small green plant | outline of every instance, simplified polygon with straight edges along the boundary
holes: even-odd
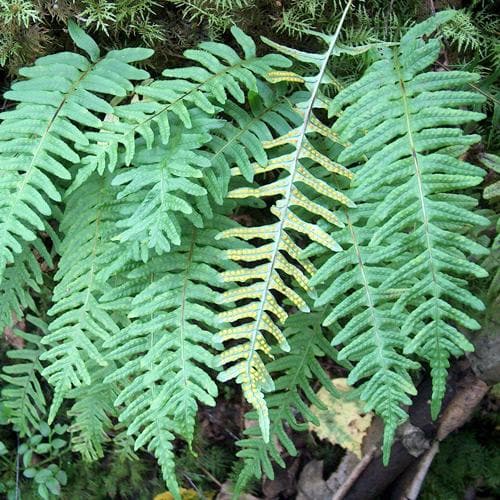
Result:
[[[303,430],[315,418],[308,404],[322,405],[312,390],[318,383],[336,392],[320,361],[324,357],[343,364],[366,406],[385,420],[384,459],[387,463],[396,428],[406,420],[415,371],[429,365],[433,381],[432,414],[438,416],[451,359],[473,348],[461,330],[480,327],[469,311],[483,311],[483,303],[469,291],[469,279],[486,277],[487,272],[468,257],[484,257],[489,251],[467,235],[490,222],[474,210],[478,200],[466,193],[483,180],[484,170],[463,160],[462,155],[481,138],[462,129],[485,116],[468,108],[482,104],[484,97],[471,89],[479,75],[463,71],[436,71],[434,66],[442,47],[438,30],[456,15],[446,10],[407,30],[399,42],[350,46],[339,41],[351,1],[347,2],[333,35],[315,33],[324,51],[304,52],[264,39],[273,52],[261,55],[253,39],[232,26],[232,45],[210,41],[184,52],[185,66],[163,70],[162,77],[154,80],[141,66],[154,51],[138,47],[104,51],[73,21],[68,30],[79,51],[47,55],[19,72],[21,77],[4,96],[17,104],[0,115],[0,330],[30,313],[28,332],[17,332],[24,348],[9,352],[2,393],[8,421],[27,443],[20,453],[24,459],[31,447],[50,454],[66,444],[49,429],[59,414],[69,421],[70,446],[88,462],[102,459],[111,442],[126,442],[129,456],[144,449],[155,455],[170,492],[180,498],[175,459],[179,438],[192,447],[199,405],[215,406],[220,385],[235,379],[252,409],[246,417],[251,424],[237,445],[243,462],[235,490],[242,491],[252,477],[273,476],[273,462],[285,466],[278,448],[297,453],[286,429]],[[366,73],[342,91],[330,69],[332,59],[362,56],[374,61]],[[22,474],[35,479],[41,495],[56,494],[66,478],[55,463],[41,470],[27,457]],[[40,292],[53,287],[50,308],[41,310]],[[253,215],[241,225],[239,215],[246,210]]]

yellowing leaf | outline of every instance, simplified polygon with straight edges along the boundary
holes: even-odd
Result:
[[[196,500],[199,498],[197,493],[194,489],[190,489],[180,488],[180,491],[182,500]],[[174,500],[174,496],[170,492],[166,491],[155,496],[153,500]]]
[[[322,401],[327,408],[326,410],[320,410],[315,405],[311,406],[311,410],[318,418],[320,422],[320,426],[310,425],[310,429],[317,433],[321,439],[326,439],[333,444],[337,444],[353,453],[360,458],[362,457],[361,445],[366,432],[370,425],[373,417],[372,413],[363,413],[363,402],[356,400],[347,400],[346,396],[353,390],[348,385],[345,378],[332,379],[332,383],[341,394],[339,398],[335,397],[323,387],[317,394],[318,398]]]

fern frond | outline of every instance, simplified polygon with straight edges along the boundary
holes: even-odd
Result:
[[[43,277],[40,265],[34,252],[26,243],[21,243],[21,251],[14,263],[6,267],[0,289],[0,333],[6,327],[11,326],[15,321],[14,317],[22,318],[26,310],[33,312],[38,311],[32,295],[34,293],[40,292],[40,287],[43,281]],[[52,264],[52,260],[43,243],[39,238],[32,243],[35,250],[45,261],[50,267]]]
[[[104,378],[115,368],[111,366],[102,367],[90,364],[89,369],[91,380],[90,384],[75,388],[68,392],[67,396],[75,401],[67,415],[73,419],[70,427],[72,450],[82,455],[83,459],[89,462],[97,460],[104,456],[104,445],[111,440],[107,433],[114,427],[110,418],[117,415],[113,404],[118,394],[116,385],[104,383]]]
[[[117,237],[118,241],[137,243],[153,249],[159,254],[170,251],[172,245],[179,245],[181,241],[181,226],[184,218],[197,227],[201,227],[209,205],[206,199],[208,193],[201,181],[211,164],[210,159],[199,150],[212,139],[210,133],[214,128],[222,127],[222,122],[212,118],[199,110],[194,110],[190,112],[191,128],[186,129],[176,116],[170,119],[171,130],[168,144],[162,144],[158,134],[150,147],[143,143],[136,146],[136,153],[130,167],[125,167],[119,170],[112,183],[120,188],[117,198],[123,202],[123,218],[117,225],[122,230]]]
[[[42,374],[54,388],[54,395],[49,415],[49,422],[53,421],[63,399],[71,388],[91,384],[91,378],[87,364],[91,361],[100,366],[106,366],[107,362],[99,345],[119,330],[112,317],[99,302],[100,297],[107,291],[107,286],[102,276],[99,260],[116,244],[110,240],[116,234],[117,206],[115,200],[116,190],[111,187],[109,176],[101,177],[96,174],[69,197],[61,222],[61,231],[65,235],[58,250],[61,256],[55,278],[58,282],[53,293],[53,305],[48,313],[54,317],[49,326],[49,332],[42,342],[50,347],[43,355],[41,359],[49,362]]]
[[[333,53],[346,11],[334,36],[326,37],[330,45],[324,54],[306,54],[268,42],[273,47],[288,55],[315,65],[318,71],[314,76],[303,78],[288,72],[273,72],[268,75],[275,81],[287,80],[307,82],[310,92],[306,100],[297,99],[297,117],[290,117],[289,112],[283,113],[280,125],[288,123],[288,130],[275,139],[267,141],[264,146],[269,149],[285,146],[283,154],[271,158],[265,166],[254,164],[254,174],[277,172],[284,174],[273,182],[254,188],[239,188],[230,192],[229,197],[235,199],[254,197],[259,198],[279,196],[271,211],[277,221],[264,226],[232,229],[221,233],[218,238],[234,237],[243,240],[261,239],[267,242],[245,252],[233,251],[228,254],[231,259],[251,263],[251,267],[223,274],[224,281],[242,283],[240,287],[224,294],[224,302],[241,304],[222,314],[224,320],[238,325],[219,332],[221,342],[240,341],[219,356],[219,365],[232,365],[219,375],[219,380],[226,381],[235,378],[241,385],[246,399],[257,411],[264,441],[269,441],[269,416],[263,393],[273,391],[274,385],[260,354],[270,355],[271,349],[266,334],[275,339],[283,351],[289,351],[289,346],[277,323],[283,323],[289,315],[276,298],[276,293],[286,296],[298,310],[309,311],[308,305],[300,293],[310,291],[307,274],[312,273],[313,267],[308,261],[300,258],[300,249],[289,233],[297,232],[336,251],[340,249],[337,243],[317,225],[306,221],[308,214],[338,224],[338,219],[327,206],[333,202],[351,205],[346,197],[312,174],[309,162],[320,166],[329,172],[350,178],[352,174],[319,152],[310,140],[310,134],[315,133],[331,138],[330,132],[313,114],[313,108],[323,107],[323,95],[320,91],[321,84],[329,80],[326,70],[328,61]],[[322,204],[311,200],[310,192],[323,196],[326,201]],[[238,168],[236,174],[244,174]]]
[[[9,91],[5,93],[5,98],[19,103],[14,110],[0,113],[0,146],[2,183],[0,187],[0,281],[4,274],[6,266],[14,261],[15,255],[22,251],[22,241],[30,242],[36,239],[36,232],[44,229],[45,220],[52,212],[51,204],[62,199],[57,185],[60,180],[68,180],[71,176],[66,163],[79,163],[80,157],[75,150],[76,146],[89,147],[89,140],[81,129],[86,127],[97,128],[101,126],[100,114],[112,113],[113,109],[107,101],[100,96],[124,96],[132,87],[130,81],[121,74],[131,68],[126,62],[142,60],[152,52],[145,49],[128,49],[110,52],[103,57],[94,41],[72,22],[69,27],[74,42],[88,54],[89,58],[75,53],[65,52],[39,58],[34,66],[21,69],[19,73],[27,79],[15,83]],[[142,71],[141,78],[148,74]]]
[[[311,403],[321,409],[325,409],[323,403],[317,399],[313,383],[317,381],[333,393],[335,390],[328,375],[321,366],[319,359],[326,356],[336,360],[337,354],[325,337],[321,327],[322,313],[299,313],[289,318],[286,323],[284,333],[290,345],[290,354],[271,361],[267,366],[270,375],[275,377],[275,391],[267,397],[270,421],[270,439],[267,443],[262,439],[259,425],[255,421],[258,417],[254,410],[246,414],[246,420],[255,422],[244,431],[245,437],[236,443],[241,449],[236,455],[243,459],[244,464],[235,487],[235,496],[241,492],[252,477],[260,478],[264,474],[272,480],[274,478],[273,461],[284,468],[285,463],[278,449],[283,449],[293,457],[298,453],[289,434],[289,430],[302,431],[307,430],[309,421],[318,425],[317,417],[310,410]]]
[[[438,26],[452,17],[453,12],[443,11],[409,30],[402,39],[399,47],[384,49],[380,60],[376,61],[363,78],[340,93],[330,104],[329,114],[340,114],[332,129],[351,144],[340,154],[338,162],[349,165],[360,161],[361,167],[356,177],[357,197],[377,204],[367,223],[374,231],[368,246],[384,248],[383,260],[392,271],[379,286],[382,291],[397,287],[404,289],[391,308],[401,325],[403,338],[409,336],[411,340],[404,347],[404,354],[415,354],[430,363],[433,380],[432,415],[438,414],[444,391],[450,356],[457,356],[473,348],[456,326],[474,329],[480,325],[463,311],[464,306],[481,311],[484,305],[466,289],[466,276],[484,277],[487,272],[466,258],[470,255],[483,255],[488,251],[462,234],[472,225],[484,225],[487,220],[468,209],[477,202],[469,197],[457,196],[452,192],[477,185],[482,180],[483,170],[454,157],[457,147],[466,148],[480,139],[476,135],[464,135],[459,125],[482,119],[482,114],[464,110],[462,106],[483,102],[483,96],[463,89],[468,83],[477,81],[479,75],[463,72],[435,72],[426,70],[438,57],[441,45],[437,38],[426,39]]]
[[[336,332],[331,344],[344,346],[339,353],[338,359],[351,361],[355,367],[350,371],[347,382],[352,385],[364,380],[360,387],[360,397],[366,404],[365,411],[374,411],[384,420],[384,440],[383,445],[384,459],[387,463],[396,428],[409,417],[403,407],[412,403],[408,395],[415,395],[416,391],[408,371],[418,368],[419,364],[401,354],[408,340],[401,332],[398,316],[391,310],[391,299],[398,292],[388,290],[380,285],[391,275],[391,268],[384,267],[385,254],[381,248],[368,245],[376,229],[366,227],[366,222],[377,205],[366,203],[344,214],[345,227],[334,234],[344,250],[329,257],[319,268],[310,284],[322,291],[315,303],[316,307],[332,306],[323,324]],[[356,199],[355,192],[351,196]]]
[[[276,68],[289,67],[290,61],[284,57],[274,54],[268,54],[261,57],[257,56],[255,42],[235,26],[230,31],[243,52],[243,57],[227,45],[213,42],[204,42],[196,49],[187,50],[183,56],[198,65],[166,70],[162,73],[165,78],[153,82],[148,85],[137,85],[134,92],[143,99],[136,102],[114,107],[114,113],[121,119],[117,122],[107,122],[103,125],[112,131],[128,128],[132,124],[128,137],[131,144],[134,136],[138,133],[144,137],[147,144],[151,144],[154,134],[152,130],[153,125],[157,126],[164,144],[169,142],[171,116],[177,116],[187,129],[192,127],[190,114],[192,110],[197,108],[210,115],[215,114],[229,99],[241,105],[245,102],[246,91],[257,91],[257,78]]]
[[[198,403],[214,406],[218,388],[206,370],[214,366],[214,357],[210,350],[219,321],[217,317],[218,289],[226,287],[220,278],[219,270],[236,266],[224,258],[225,243],[214,244],[215,229],[235,225],[228,219],[218,215],[203,229],[189,228],[181,244],[169,253],[153,257],[146,263],[140,263],[127,274],[124,282],[102,298],[114,308],[121,303],[129,312],[130,324],[122,330],[118,331],[104,343],[109,352],[107,358],[121,365],[103,382],[119,384],[121,391],[115,403],[120,409],[120,421],[127,423],[128,433],[136,437],[135,449],[145,445],[155,453],[164,470],[164,477],[172,491],[177,488],[173,474],[172,441],[176,435],[192,442]]]
[[[13,363],[3,365],[1,379],[8,384],[2,390],[2,403],[8,409],[9,421],[15,425],[22,436],[29,435],[45,420],[46,410],[46,399],[41,384],[41,376],[42,366],[39,358],[45,350],[42,344],[40,335],[19,330],[14,330],[15,335],[23,340],[25,344],[22,348],[8,351],[7,356]],[[46,325],[37,318],[27,315],[28,324],[32,324],[43,332],[46,332]]]

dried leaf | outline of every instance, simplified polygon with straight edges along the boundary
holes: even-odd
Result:
[[[338,444],[343,448],[352,452],[359,458],[362,456],[361,445],[364,438],[373,418],[373,413],[363,413],[363,402],[356,400],[347,400],[347,396],[353,389],[347,385],[346,378],[338,378],[331,381],[341,394],[340,398],[335,397],[323,387],[317,394],[318,397],[328,409],[322,411],[313,405],[310,410],[317,416],[320,422],[320,426],[310,425],[310,429],[317,433],[321,439],[326,439],[333,444]]]

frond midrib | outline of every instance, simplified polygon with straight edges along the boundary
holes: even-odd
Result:
[[[421,171],[412,132],[411,121],[411,115],[407,95],[399,61],[397,49],[394,50],[395,58],[395,68],[397,72],[402,98],[409,145],[413,164],[415,168],[415,176],[417,181],[418,191],[418,197],[422,219],[422,223],[424,227],[426,250],[428,254],[428,265],[433,284],[432,289],[432,294],[433,298],[439,297],[440,286],[437,281],[437,274],[433,258],[433,247],[430,236],[429,229],[429,220],[425,204],[423,182]],[[441,361],[441,337],[439,328],[435,327],[434,341],[436,353],[436,357]],[[437,322],[441,316],[436,299],[433,302],[433,312],[432,316],[433,320]],[[433,406],[432,412],[434,416],[435,411]],[[431,360],[431,367],[433,363]]]

